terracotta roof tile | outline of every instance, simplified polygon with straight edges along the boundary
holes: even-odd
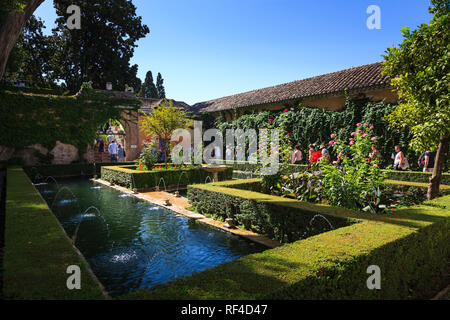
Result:
[[[345,89],[351,90],[375,87],[390,87],[390,78],[381,75],[382,66],[381,62],[365,65],[314,77],[247,92],[198,103],[191,107],[191,111],[198,112],[214,112],[232,109],[292,100],[329,94],[343,93]]]

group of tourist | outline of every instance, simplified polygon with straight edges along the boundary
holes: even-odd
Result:
[[[125,151],[121,144],[117,144],[115,139],[109,139],[110,136],[108,136],[106,142],[101,138],[99,137],[96,139],[95,144],[94,150],[95,150],[99,151],[100,161],[103,162],[103,155],[106,149],[107,149],[110,155],[110,161],[113,162],[124,162],[125,160],[125,155],[126,157]]]
[[[318,151],[311,143],[308,147],[308,155],[309,163],[312,164],[316,163],[324,158],[331,162],[330,153],[324,144],[320,145]],[[392,153],[391,157],[394,162],[393,166],[394,170],[406,170],[410,168],[409,163],[402,150],[401,146],[397,145],[395,147],[395,153]],[[432,172],[434,167],[436,153],[429,150],[427,150],[421,154],[418,160],[418,164],[419,168],[423,168],[423,172]],[[303,163],[303,154],[298,145],[296,145],[290,155],[290,162],[293,164],[299,164]],[[379,160],[380,154],[376,145],[372,145],[372,149],[367,158],[369,162],[374,162],[374,160]],[[343,166],[342,158],[349,148],[347,147],[337,155],[337,159],[331,163],[339,166]]]

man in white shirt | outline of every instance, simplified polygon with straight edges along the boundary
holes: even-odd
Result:
[[[111,158],[111,162],[117,162],[118,148],[118,147],[114,139],[110,145],[109,144],[108,150],[110,154]]]

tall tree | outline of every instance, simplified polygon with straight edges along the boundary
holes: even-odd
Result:
[[[153,79],[152,72],[148,71],[146,75],[146,77],[141,89],[140,96],[141,96],[145,98],[158,98],[158,92]]]
[[[384,65],[384,74],[392,77],[392,85],[396,88],[403,103],[398,106],[388,118],[392,125],[401,128],[410,128],[413,137],[410,143],[411,147],[419,152],[430,148],[437,151],[434,168],[428,190],[428,200],[438,196],[442,172],[449,148],[450,130],[450,108],[449,104],[450,60],[449,46],[450,42],[450,2],[446,0],[432,0],[429,11],[433,14],[432,20],[427,24],[422,24],[415,31],[411,31],[407,28],[402,29],[404,40],[398,47],[393,46],[387,49]]]
[[[0,79],[3,77],[8,59],[9,56],[23,28],[28,20],[37,8],[44,0],[0,0]]]
[[[42,34],[45,27],[42,21],[34,16],[30,17],[22,33],[11,52],[6,69],[5,79],[17,79],[25,80],[26,84],[31,86],[48,87],[56,87],[53,69],[53,58],[56,47],[53,36],[46,36]]]
[[[165,89],[163,84],[164,80],[161,75],[162,74],[158,73],[156,83],[156,88],[158,92],[158,98],[163,99],[166,97],[165,93]]]
[[[66,8],[72,4],[73,0],[53,0],[58,17],[56,21],[57,27],[53,30],[60,39],[61,47],[56,57],[60,62],[61,67],[59,71],[61,79],[64,79],[68,87],[72,91],[78,90],[83,82],[92,81],[94,87],[104,89],[107,82],[112,82],[114,90],[124,90],[126,84],[133,87],[137,91],[140,81],[137,77],[137,65],[130,66],[130,60],[133,56],[137,41],[149,33],[148,27],[142,23],[142,18],[136,15],[136,8],[131,0],[77,0],[76,5],[80,7],[81,15],[81,29],[69,30],[65,24],[70,14],[66,14]]]

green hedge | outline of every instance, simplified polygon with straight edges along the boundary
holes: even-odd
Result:
[[[7,172],[7,187],[5,236],[3,286],[3,298],[9,299],[104,299],[101,288],[88,271],[86,262],[75,250],[56,218],[32,184],[22,169],[18,168],[9,168]],[[69,265],[78,265],[81,270],[81,290],[69,290],[65,284],[69,275],[66,271]]]
[[[101,168],[104,166],[108,166],[127,165],[134,164],[134,162],[112,163],[104,163],[83,163],[61,164],[46,165],[32,166],[24,166],[23,169],[31,179],[34,179],[36,176],[38,174],[44,177],[51,176],[55,178],[75,177],[82,176],[93,176],[94,174],[101,175]]]
[[[194,183],[204,183],[208,176],[213,180],[213,175],[200,167],[169,168],[163,170],[143,171],[135,170],[137,166],[133,165],[134,166],[110,166],[101,168],[101,176],[103,180],[128,188],[147,189],[157,187],[163,177],[166,187],[172,186],[193,184]],[[219,181],[232,179],[233,169],[232,167],[228,167],[225,171],[218,173]],[[165,185],[161,182],[160,186]]]
[[[416,182],[421,182],[428,183],[432,173],[428,172],[406,171],[384,170],[382,170],[388,174],[388,178],[392,180],[398,180]],[[446,185],[450,185],[450,173],[443,173],[442,175],[441,184]]]
[[[240,185],[239,181],[193,186],[188,187],[190,195],[210,192],[209,201],[219,197],[241,198],[243,202],[250,199],[268,206],[274,202],[280,208],[280,215],[296,207],[299,216],[309,212],[319,213],[354,220],[359,222],[260,253],[246,256],[236,260],[202,272],[185,279],[179,279],[163,285],[156,286],[150,290],[139,290],[122,296],[123,299],[396,299],[429,298],[433,292],[428,290],[437,290],[443,276],[448,273],[450,253],[450,195],[444,196],[422,204],[383,215],[375,215],[322,205],[316,205],[254,192],[235,189],[233,184]],[[370,265],[378,265],[381,270],[381,290],[369,290],[365,284],[369,275],[366,271]],[[214,201],[210,209],[220,206],[220,201]]]
[[[231,193],[217,192],[208,188],[192,186],[188,186],[188,198],[193,207],[201,214],[212,214],[215,219],[223,220],[231,216],[239,225],[243,225],[247,229],[258,233],[280,242],[283,243],[291,242],[326,231],[330,230],[329,224],[320,217],[316,217],[317,221],[311,225],[312,218],[319,213],[307,207],[300,208],[286,206],[282,203],[290,200],[279,198],[273,200],[265,197],[255,198],[255,193],[240,189],[244,184],[237,185],[233,184],[239,192]],[[355,222],[348,219],[337,216],[328,212],[320,212],[331,224],[333,228],[339,228]]]

